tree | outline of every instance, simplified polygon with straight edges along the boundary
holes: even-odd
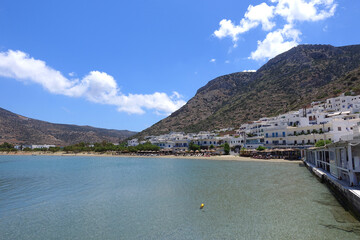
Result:
[[[0,151],[16,151],[16,150],[12,144],[5,142],[4,143],[0,145]]]
[[[147,141],[149,142],[143,143],[145,144],[140,144],[135,147],[137,151],[159,151],[160,149],[161,148],[155,145],[151,144],[151,142]]]
[[[194,151],[199,150],[200,152],[200,146],[196,144],[195,145],[193,141],[192,140],[189,144],[189,150],[193,150]]]
[[[256,150],[261,151],[265,150],[266,148],[263,146],[258,146],[258,148],[256,148]]]
[[[225,143],[224,146],[224,151],[225,155],[229,155],[230,151],[230,147],[228,143]]]
[[[49,147],[49,149],[48,150],[54,153],[55,152],[60,151],[60,147]]]
[[[325,144],[330,144],[331,142],[331,140],[326,140],[326,143],[324,140],[320,140],[315,143],[315,147],[321,147],[327,145]]]

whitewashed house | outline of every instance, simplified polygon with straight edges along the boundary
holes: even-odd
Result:
[[[320,148],[310,148],[305,151],[304,156],[304,161],[312,166],[323,170],[339,180],[343,181],[346,185],[351,186],[356,186],[360,185],[360,137],[359,125],[354,126],[354,130],[352,134],[352,140],[345,141],[341,140],[338,142],[330,144]]]
[[[139,145],[138,139],[132,139],[127,141],[128,146],[134,146],[132,147]]]

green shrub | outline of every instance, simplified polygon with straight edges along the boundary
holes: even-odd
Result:
[[[264,146],[257,146],[259,147],[255,149],[258,151],[262,151],[266,149]]]
[[[225,155],[229,155],[230,151],[230,147],[228,143],[225,143],[224,146],[224,153]]]
[[[324,140],[320,140],[315,143],[315,147],[321,147],[331,143],[331,140],[326,140],[326,143]]]

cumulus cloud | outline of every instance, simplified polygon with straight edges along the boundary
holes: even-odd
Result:
[[[272,0],[273,3],[277,3],[276,10],[275,8],[275,13],[285,18],[288,23],[292,23],[295,21],[317,21],[325,19],[330,17],[334,15],[337,5],[333,0],[312,0],[308,1],[304,0]]]
[[[268,33],[266,37],[263,41],[258,41],[258,46],[256,50],[252,52],[249,58],[256,60],[265,60],[273,57],[294,47],[297,46],[300,39],[301,32],[299,30],[295,29],[289,24],[286,24],[283,29],[279,29],[275,31]]]
[[[256,6],[250,5],[247,10],[245,14],[243,19],[241,20],[239,25],[235,25],[231,20],[224,19],[219,22],[220,28],[214,32],[214,35],[220,39],[226,37],[231,37],[234,43],[234,46],[236,46],[236,42],[238,39],[238,35],[246,32],[253,28],[257,27],[261,23],[264,30],[271,30],[275,25],[275,23],[269,20],[273,17],[274,6],[268,6],[265,2]]]
[[[258,40],[258,45],[256,50],[252,52],[249,58],[256,60],[263,60],[271,58],[299,44],[301,31],[296,28],[296,24],[302,22],[313,22],[323,20],[334,15],[337,5],[333,0],[269,0],[270,5],[264,3],[254,6],[250,5],[243,17],[238,25],[234,24],[231,20],[225,19],[221,20],[219,24],[220,26],[218,30],[214,31],[214,36],[220,39],[226,37],[230,37],[233,41],[235,48],[240,35],[252,29],[257,27],[261,24],[263,30],[269,32],[263,41]],[[286,23],[274,30],[273,30],[276,26],[275,17],[281,17]]]
[[[51,93],[55,94],[59,94],[71,97],[81,97],[93,102],[103,104],[113,105],[117,107],[118,111],[125,112],[132,114],[141,114],[145,113],[145,109],[153,110],[158,113],[165,114],[169,114],[175,111],[185,104],[183,97],[179,93],[175,92],[170,96],[165,93],[157,92],[150,94],[130,94],[126,95],[120,92],[118,85],[113,77],[104,72],[92,71],[81,79],[69,79],[65,77],[58,71],[48,66],[44,61],[35,59],[31,57],[27,54],[21,51],[8,50],[7,52],[0,52],[0,76],[15,79],[19,81],[36,83],[42,86]]]
[[[211,59],[209,62],[213,63],[216,62],[216,59]]]

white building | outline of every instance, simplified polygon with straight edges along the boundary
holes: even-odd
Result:
[[[337,142],[343,139],[341,138],[353,134],[353,129],[360,121],[358,117],[357,118],[347,119],[345,115],[343,118],[336,118],[330,119],[327,123],[295,127],[286,126],[278,127],[271,128],[265,131],[265,146],[276,147],[282,146],[285,147],[291,146],[306,147],[313,146],[317,141],[322,140],[330,140],[333,142]]]
[[[325,107],[327,111],[343,112],[344,111],[351,111],[351,113],[358,113],[360,110],[360,95],[356,96],[346,96],[343,94],[339,96],[334,98],[327,99],[326,102]]]
[[[360,185],[360,134],[359,127],[360,123],[353,127],[352,140],[345,141],[341,140],[338,142],[330,144],[320,148],[310,148],[305,151],[303,155],[304,161],[313,166],[314,167],[319,168],[323,170],[339,180],[344,182],[346,185],[351,186]]]
[[[50,145],[44,144],[42,145],[18,145],[14,147],[14,148],[18,150],[22,150],[26,148],[33,149],[43,149],[47,148],[47,149],[51,147],[56,147],[56,145]]]
[[[132,147],[139,145],[138,139],[130,139],[132,140],[128,140],[127,144],[129,145],[127,146],[134,146]]]

